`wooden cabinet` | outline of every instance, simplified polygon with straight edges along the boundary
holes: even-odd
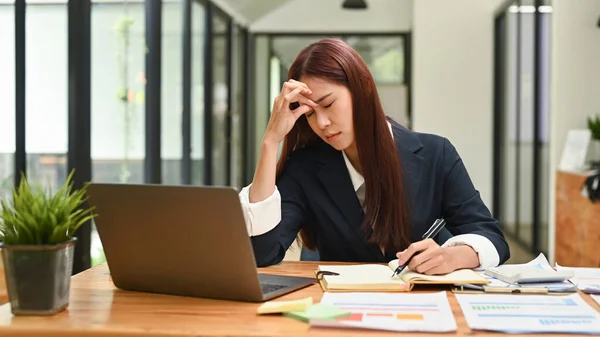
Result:
[[[556,179],[556,214],[555,260],[560,266],[579,267],[600,267],[600,202],[593,203],[587,198],[581,195],[582,187],[586,179],[585,175],[558,171]]]

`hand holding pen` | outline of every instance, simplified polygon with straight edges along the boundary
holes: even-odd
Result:
[[[397,254],[399,264],[392,276],[393,277],[401,272],[407,267],[411,270],[425,274],[445,274],[453,271],[451,264],[451,258],[450,254],[436,243],[433,239],[444,227],[446,223],[444,219],[437,219],[425,234],[422,236],[423,240],[412,244],[405,250]]]

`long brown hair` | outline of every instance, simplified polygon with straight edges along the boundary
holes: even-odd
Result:
[[[288,79],[300,80],[301,77],[315,77],[346,86],[350,91],[352,99],[355,140],[365,185],[365,205],[366,211],[362,227],[366,234],[370,233],[368,241],[383,247],[387,253],[401,251],[410,244],[410,218],[403,187],[401,164],[399,154],[388,126],[386,116],[381,105],[374,80],[366,64],[353,48],[341,40],[330,38],[325,38],[304,48],[299,54],[289,69]],[[277,165],[277,177],[283,170],[286,160],[295,149],[307,146],[321,140],[310,128],[304,115],[298,119],[295,125],[285,138],[281,155]],[[316,238],[308,226],[304,226],[300,232],[301,242],[307,248],[312,250],[316,248]]]

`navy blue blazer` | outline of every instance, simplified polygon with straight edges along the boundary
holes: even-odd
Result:
[[[324,261],[369,262],[387,262],[396,258],[396,252],[389,252],[384,255],[378,246],[368,242],[361,229],[364,214],[353,187],[342,153],[322,141],[315,145],[294,151],[288,159],[284,170],[276,182],[281,196],[282,220],[274,229],[261,235],[251,237],[255,258],[258,266],[266,266],[279,263],[303,226],[310,226],[316,237],[320,259]],[[414,132],[391,120],[394,139],[401,158],[408,202],[412,207],[412,242],[420,241],[422,236],[436,219],[443,217],[447,223],[445,229],[435,239],[440,245],[453,235],[472,233],[484,236],[492,242],[498,253],[501,265],[510,257],[509,248],[500,229],[498,221],[493,218],[474,186],[458,153],[448,140],[439,136]]]

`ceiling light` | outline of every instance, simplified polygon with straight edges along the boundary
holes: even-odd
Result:
[[[342,8],[347,9],[366,9],[367,7],[367,5],[366,0],[344,0],[343,5],[342,3]]]
[[[511,5],[508,10],[511,13],[535,13],[536,11],[536,7],[535,6],[525,5],[519,6],[515,5]],[[544,5],[543,6],[539,6],[537,9],[540,13],[551,13],[554,11],[553,10],[552,6]]]

